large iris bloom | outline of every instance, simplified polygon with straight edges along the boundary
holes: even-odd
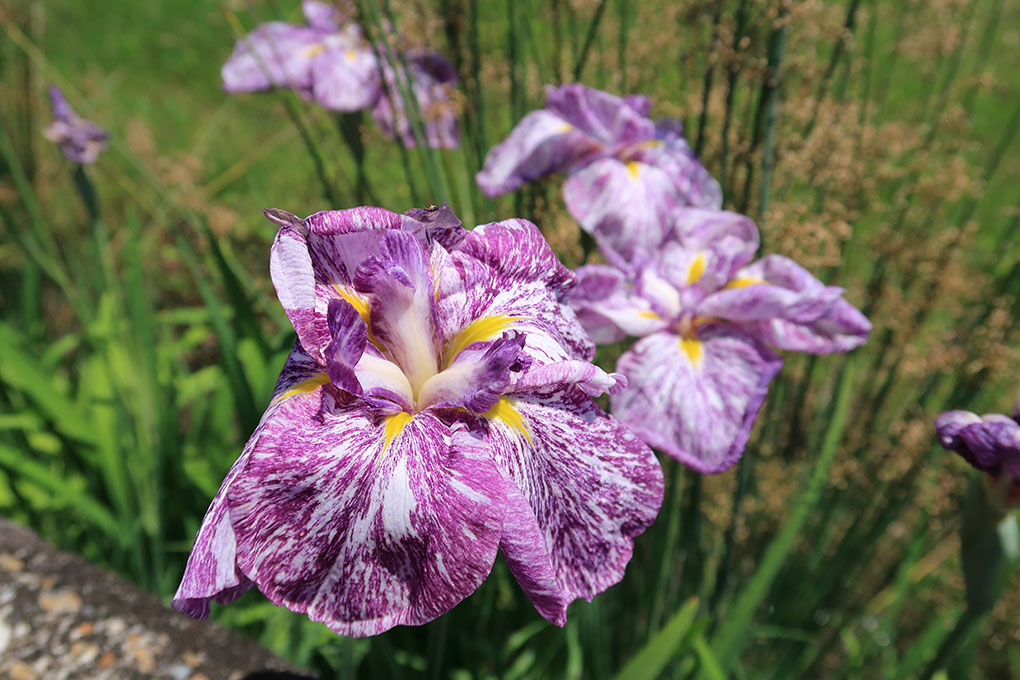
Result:
[[[635,250],[649,249],[662,240],[669,215],[678,207],[721,208],[722,198],[720,186],[699,162],[681,133],[680,123],[673,120],[652,121],[649,117],[650,101],[644,96],[619,97],[576,83],[547,89],[547,107],[527,114],[504,141],[490,151],[476,180],[485,194],[495,196],[514,190],[522,184],[549,173],[568,172],[563,193],[568,210],[584,229],[593,234],[607,257],[618,264],[632,260]]]
[[[940,443],[945,449],[956,452],[975,468],[995,479],[1005,478],[1011,481],[1008,491],[1008,498],[1014,503],[1020,503],[1020,423],[1020,400],[1014,407],[1013,417],[1000,414],[989,414],[982,416],[966,411],[956,410],[943,413],[936,420],[935,426]]]
[[[73,110],[60,89],[54,85],[50,85],[48,89],[53,118],[45,133],[46,138],[59,145],[66,158],[74,163],[91,164],[96,160],[100,152],[107,148],[108,133],[93,122],[83,119]]]
[[[591,397],[623,386],[621,379],[588,363],[594,348],[565,302],[576,276],[560,264],[534,225],[521,219],[492,223],[467,232],[446,208],[401,215],[374,208],[319,212],[303,220],[277,210],[266,213],[281,226],[272,248],[270,274],[298,337],[267,411],[208,509],[173,604],[192,616],[207,616],[210,598],[226,604],[255,584],[272,602],[303,613],[343,635],[362,636],[432,620],[473,592],[489,573],[498,550],[541,615],[562,626],[567,605],[577,597],[589,599],[621,578],[635,538],[652,522],[661,502],[662,472],[649,448],[617,421],[600,410]]]
[[[872,327],[865,317],[842,297],[842,289],[824,285],[791,259],[771,254],[752,263],[760,239],[753,221],[735,212],[679,209],[670,221],[671,235],[657,247],[657,255],[637,259],[627,271],[604,265],[588,265],[578,271],[580,281],[571,298],[583,324],[597,343],[613,343],[628,335],[641,337],[620,359],[616,369],[628,377],[630,387],[612,397],[612,411],[650,444],[701,473],[716,473],[731,467],[740,457],[769,384],[783,363],[773,348],[819,354],[848,351],[864,342]]]

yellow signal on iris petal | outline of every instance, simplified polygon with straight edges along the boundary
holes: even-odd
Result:
[[[640,163],[636,161],[628,161],[626,164],[628,172],[632,178],[637,179],[639,175],[640,171]]]
[[[574,127],[571,123],[563,122],[556,128],[555,132],[560,134],[564,134],[573,131]]]
[[[696,367],[700,366],[703,358],[703,349],[701,341],[696,338],[681,337],[679,341],[681,349],[693,365]]]
[[[753,277],[738,277],[728,282],[724,288],[729,289],[734,289],[746,287],[759,284],[766,284],[766,281]]]
[[[650,310],[646,310],[638,313],[638,317],[659,320],[662,318],[659,314],[654,311]]]
[[[300,382],[290,389],[280,394],[272,400],[272,404],[276,404],[292,396],[309,392],[324,384],[330,382],[327,372],[320,372]]]
[[[369,323],[370,315],[369,307],[367,302],[338,283],[333,283],[334,288],[342,298],[352,305],[361,317],[363,321],[367,324]]]
[[[687,281],[688,285],[692,285],[698,281],[704,273],[706,265],[706,260],[704,254],[699,252],[689,269]]]
[[[384,444],[380,455],[387,452],[392,441],[402,432],[414,416],[411,414],[403,411],[387,417],[385,421],[384,430]]]
[[[480,318],[471,323],[455,336],[448,346],[443,364],[444,368],[455,358],[458,353],[474,342],[488,340],[493,336],[501,333],[513,323],[521,320],[525,317],[512,316],[505,314],[498,314],[492,316]]]
[[[501,397],[498,401],[484,416],[495,420],[499,420],[504,423],[527,439],[530,444],[533,440],[531,434],[520,412],[515,408],[510,400],[505,397]]]
[[[300,53],[302,57],[310,59],[315,57],[325,52],[327,47],[321,43],[315,43],[303,49]]]

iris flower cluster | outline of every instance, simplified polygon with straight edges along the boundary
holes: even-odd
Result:
[[[662,469],[641,439],[598,407],[592,397],[621,390],[627,381],[590,364],[594,348],[567,302],[577,276],[560,263],[536,227],[525,220],[508,220],[466,230],[446,207],[400,215],[376,207],[320,212],[303,219],[276,210],[266,213],[280,227],[272,248],[270,270],[279,297],[298,337],[279,379],[272,402],[207,512],[173,604],[181,612],[204,617],[212,599],[225,604],[255,585],[273,602],[304,613],[343,635],[361,636],[434,619],[475,590],[488,574],[498,551],[542,617],[563,626],[567,605],[576,598],[590,598],[621,579],[634,539],[655,519],[663,494]]]
[[[307,24],[297,25],[279,21],[264,23],[240,40],[221,71],[223,88],[230,93],[264,91],[276,87],[290,88],[328,110],[346,112],[370,109],[376,122],[385,133],[412,148],[416,143],[401,95],[401,85],[408,85],[422,115],[428,146],[454,149],[459,143],[458,113],[450,97],[457,78],[455,69],[446,59],[435,53],[417,49],[395,54],[387,47],[368,44],[360,26],[352,22],[338,8],[313,0],[304,0],[302,8]]]
[[[721,188],[698,161],[683,137],[679,122],[648,119],[649,103],[645,97],[618,97],[574,83],[547,92],[547,108],[527,114],[503,142],[491,150],[477,179],[486,194],[497,195],[548,172],[566,171],[563,194],[568,210],[595,239],[609,265],[587,265],[578,269],[579,284],[571,293],[571,304],[596,343],[615,343],[630,335],[641,338],[622,355],[616,369],[627,377],[631,386],[611,397],[612,411],[648,443],[701,473],[721,473],[739,460],[770,383],[783,363],[776,350],[822,354],[847,351],[865,342],[872,326],[864,316],[842,298],[842,289],[824,285],[792,260],[773,254],[752,262],[759,245],[758,229],[748,217],[722,210]]]

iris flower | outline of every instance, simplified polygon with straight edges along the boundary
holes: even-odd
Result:
[[[459,110],[451,95],[457,80],[456,70],[446,59],[437,54],[419,50],[410,50],[404,56],[407,62],[407,68],[397,59],[398,66],[395,70],[384,57],[380,55],[387,91],[379,97],[373,109],[373,118],[387,136],[398,139],[405,147],[412,148],[417,145],[411,124],[407,116],[401,91],[410,82],[411,93],[415,98],[424,129],[427,146],[434,148],[456,148],[459,144]],[[399,71],[401,86],[396,82]]]
[[[374,52],[362,36],[361,29],[356,24],[345,22],[337,9],[324,3],[305,0],[302,7],[308,25],[297,25],[276,21],[263,24],[239,41],[220,73],[224,90],[231,93],[261,91],[277,87],[290,87],[309,98],[313,98],[326,109],[340,111],[354,111],[372,107],[380,96],[379,70]]]
[[[446,207],[404,215],[370,207],[316,213],[303,220],[277,210],[266,214],[281,227],[272,246],[270,270],[279,298],[298,335],[266,413],[208,509],[173,604],[185,614],[206,616],[211,598],[225,604],[255,585],[273,602],[305,614],[345,636],[375,635],[396,625],[418,625],[438,617],[476,589],[490,571],[498,549],[540,615],[561,626],[571,600],[591,597],[620,580],[635,538],[652,522],[662,500],[662,471],[650,450],[620,423],[600,410],[591,397],[620,388],[623,380],[588,363],[595,349],[565,302],[576,276],[559,262],[534,225],[521,219],[497,222],[466,231]]]
[[[82,164],[92,164],[97,158],[99,153],[107,148],[108,133],[97,125],[80,117],[71,107],[60,89],[54,85],[50,85],[48,90],[54,119],[45,131],[46,138],[60,145],[65,157],[72,162]]]
[[[584,326],[598,344],[616,342],[629,335],[641,337],[618,361],[617,370],[628,377],[630,387],[612,397],[612,412],[652,445],[701,473],[719,473],[738,461],[769,385],[783,361],[772,349],[822,354],[847,351],[863,343],[872,327],[865,317],[842,297],[842,289],[824,285],[789,258],[770,254],[752,263],[760,239],[753,221],[737,213],[686,208],[677,210],[669,223],[671,232],[651,256],[640,257],[625,271],[608,265],[588,265],[578,271],[579,283],[571,299]]]
[[[936,420],[936,432],[943,448],[957,453],[975,468],[987,474],[994,480],[1003,479],[1010,480],[1007,496],[1011,506],[1020,505],[1020,423],[1020,401],[1017,401],[1012,417],[1000,414],[989,414],[982,416],[966,411],[956,410],[943,413]]]
[[[667,119],[656,122],[649,118],[650,101],[644,96],[619,97],[578,84],[547,88],[547,107],[527,114],[503,142],[491,149],[476,179],[484,193],[493,198],[548,173],[565,172],[569,175],[563,187],[567,209],[585,230],[593,234],[607,258],[619,266],[633,259],[635,251],[647,250],[662,240],[669,215],[678,207],[721,208],[721,187],[701,165],[681,133],[681,123]]]

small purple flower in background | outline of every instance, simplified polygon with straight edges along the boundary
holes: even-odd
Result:
[[[648,253],[663,240],[668,217],[677,207],[720,208],[722,203],[721,188],[700,163],[682,135],[679,122],[667,119],[656,122],[648,118],[650,103],[644,96],[618,97],[577,83],[548,89],[546,108],[531,112],[521,120],[506,139],[490,151],[476,179],[485,194],[497,197],[547,173],[564,172],[570,174],[564,185],[564,198],[569,211],[585,230],[593,234],[607,258],[619,267],[631,261],[639,250]]]
[[[590,265],[578,269],[579,283],[570,296],[580,320],[597,344],[616,342],[629,335],[641,337],[618,361],[617,370],[628,377],[629,387],[611,398],[612,412],[650,444],[701,473],[717,473],[731,467],[740,457],[769,384],[780,368],[783,360],[770,348],[819,354],[847,351],[864,343],[872,326],[858,310],[842,299],[842,289],[824,285],[789,258],[770,254],[752,263],[760,238],[752,220],[732,212],[688,208],[677,210],[669,223],[671,233],[655,249],[657,255],[638,257],[627,272],[607,265]]]
[[[401,84],[406,87],[408,79],[424,124],[427,143],[431,148],[456,148],[459,144],[459,109],[455,104],[451,95],[457,81],[456,70],[447,60],[438,54],[423,51],[413,50],[405,53],[410,71],[409,80],[401,65],[399,69]],[[377,124],[387,135],[400,141],[405,147],[412,148],[417,145],[410,122],[406,114],[401,89],[397,84],[396,72],[382,55],[380,59],[383,65],[386,91],[378,100],[373,109],[373,116]]]
[[[206,616],[211,599],[227,604],[255,585],[273,602],[304,613],[342,635],[374,635],[397,625],[418,625],[438,617],[476,589],[489,573],[498,550],[541,615],[562,626],[571,600],[592,597],[621,579],[634,539],[654,520],[663,494],[662,472],[652,452],[619,422],[601,411],[591,397],[623,387],[622,379],[590,364],[594,348],[565,301],[577,278],[559,262],[533,223],[513,219],[466,230],[446,206],[402,215],[374,207],[320,212],[303,220],[282,211],[266,211],[280,227],[270,255],[272,279],[298,337],[266,413],[208,509],[173,605],[185,614]]]
[[[221,75],[224,90],[231,93],[261,91],[276,87],[290,87],[309,98],[313,98],[326,109],[338,111],[355,111],[371,107],[380,95],[379,71],[374,52],[363,37],[360,27],[345,20],[341,12],[330,5],[312,0],[305,0],[301,7],[309,25],[301,26],[277,21],[263,24],[239,41],[234,51],[222,68]]]
[[[1020,506],[1020,423],[1020,401],[1017,401],[1012,417],[999,414],[978,415],[969,411],[956,410],[943,413],[936,420],[935,427],[941,445],[946,449],[958,453],[975,468],[987,474],[994,480],[1008,479],[1007,501],[1013,506]]]
[[[70,161],[81,164],[90,164],[96,160],[99,153],[107,148],[108,133],[97,125],[80,117],[71,107],[60,89],[54,85],[50,85],[48,89],[53,116],[53,120],[46,130],[45,135],[47,139],[60,145],[65,157]]]

